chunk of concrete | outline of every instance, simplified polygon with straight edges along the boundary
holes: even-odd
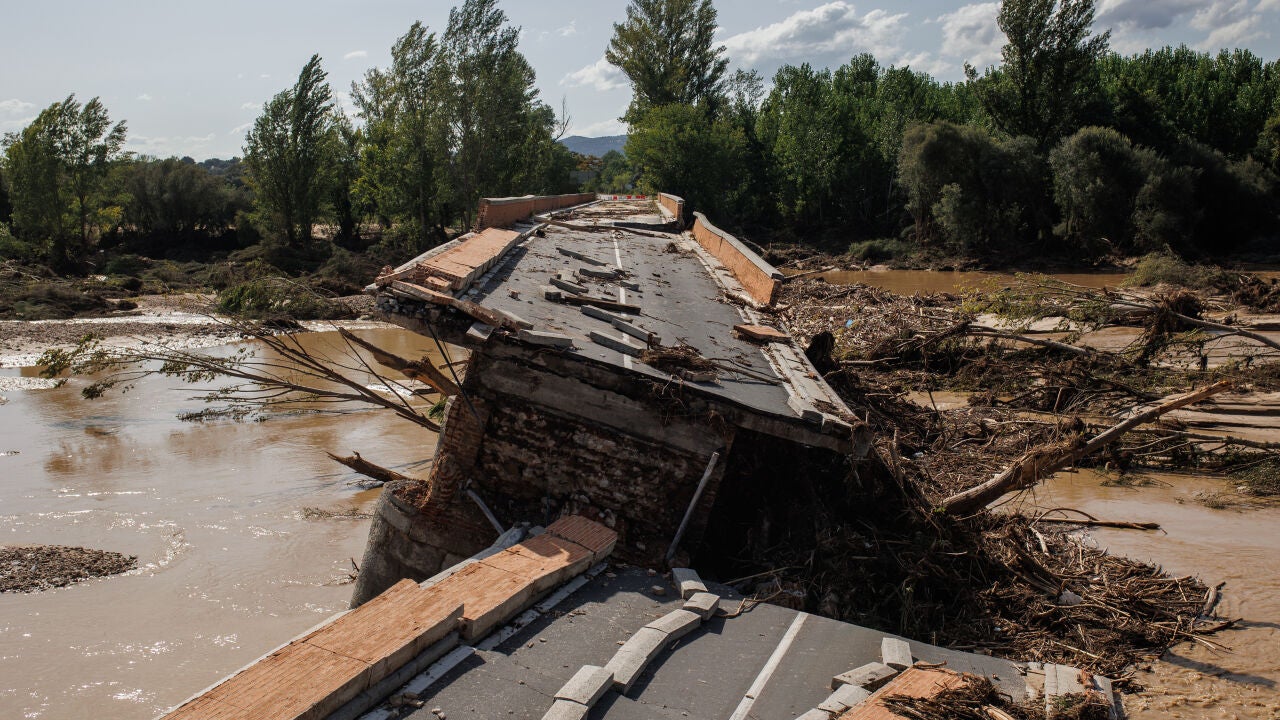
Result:
[[[795,720],[831,720],[832,714],[824,710],[813,708],[800,716]]]
[[[885,664],[900,671],[912,666],[914,662],[909,643],[903,640],[887,637],[882,639],[882,659]]]
[[[702,623],[702,617],[697,613],[682,609],[672,611],[661,618],[650,623],[644,627],[661,631],[667,635],[669,640],[673,641],[682,637],[697,628]]]
[[[849,708],[853,708],[865,701],[871,696],[872,692],[859,686],[845,684],[836,689],[829,698],[843,704]]]
[[[516,327],[524,329],[531,329],[534,327],[533,323],[526,320],[514,313],[507,310],[494,310],[500,315],[507,319],[510,323]]]
[[[620,331],[626,334],[639,339],[647,344],[652,345],[658,343],[658,338],[656,334],[647,329],[621,319],[613,319],[611,322],[614,327]]]
[[[1049,663],[1045,663],[1044,668],[1045,676],[1044,695],[1047,716],[1053,716],[1062,696],[1083,693],[1084,687],[1080,680],[1080,670],[1074,667]]]
[[[883,663],[877,662],[872,662],[850,670],[833,677],[831,686],[833,690],[845,685],[851,685],[872,690],[876,689],[898,674],[897,670]]]
[[[672,581],[680,590],[682,599],[689,600],[694,594],[707,592],[707,588],[702,582],[697,574],[694,570],[687,568],[672,568]]]
[[[582,305],[580,308],[582,313],[590,317],[602,320],[611,324],[615,321],[628,322],[632,322],[632,318],[616,314],[595,306],[587,305]]]
[[[558,333],[543,331],[537,331],[524,329],[519,331],[518,338],[524,342],[535,345],[553,347],[573,347],[573,339],[569,336]]]
[[[563,298],[563,292],[555,287],[547,286],[543,286],[542,288],[543,295],[546,300],[557,302],[561,302]]]
[[[638,631],[621,646],[604,668],[613,674],[613,687],[623,694],[628,692],[644,670],[657,656],[669,642],[668,636],[661,631],[646,627]]]
[[[696,613],[705,621],[711,619],[715,614],[719,607],[720,596],[707,592],[700,592],[693,595],[684,602],[683,609]]]
[[[555,287],[579,295],[588,293],[588,287],[557,276],[550,279],[550,283]]]
[[[589,337],[594,343],[633,357],[639,357],[642,353],[642,348],[636,346],[630,345],[622,340],[594,331],[589,331]]]
[[[589,707],[593,706],[613,685],[613,674],[607,669],[599,666],[585,665],[554,695],[557,700],[568,700]]]
[[[467,338],[476,342],[484,342],[488,340],[495,328],[487,324],[476,322],[471,325],[466,334]]]
[[[553,703],[551,708],[542,716],[542,720],[585,720],[590,709],[588,706],[567,700],[557,699]]]
[[[578,275],[597,279],[610,280],[616,279],[620,275],[621,271],[615,268],[607,270],[599,270],[583,267],[576,271]]]

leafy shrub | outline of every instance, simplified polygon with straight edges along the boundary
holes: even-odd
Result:
[[[852,243],[848,249],[847,254],[857,260],[867,262],[879,262],[905,256],[910,252],[912,246],[901,240],[890,238],[880,238],[871,240]]]
[[[145,258],[134,254],[123,254],[110,259],[102,266],[102,273],[108,275],[139,275],[151,266],[151,262]]]
[[[256,319],[274,320],[331,319],[342,317],[349,313],[342,306],[320,295],[304,285],[279,277],[263,277],[231,286],[220,293],[218,299],[218,309],[227,314]]]
[[[1201,290],[1220,290],[1230,287],[1233,283],[1233,274],[1216,266],[1191,264],[1176,255],[1166,252],[1156,252],[1142,257],[1135,266],[1132,274],[1126,281],[1126,285],[1143,287],[1166,284]]]

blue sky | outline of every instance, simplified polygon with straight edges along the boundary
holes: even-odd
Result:
[[[74,92],[82,100],[99,95],[116,119],[128,120],[131,150],[160,156],[227,157],[240,154],[244,133],[266,99],[290,84],[311,53],[320,53],[341,103],[367,68],[387,65],[391,43],[419,18],[434,30],[443,30],[452,1],[255,0],[133,0],[129,2],[3,0],[4,41],[0,46],[0,133],[21,129],[43,107]],[[966,61],[980,66],[997,62],[1003,38],[993,20],[999,4],[908,0],[897,1],[716,0],[720,23],[719,37],[735,67],[756,68],[767,77],[783,63],[837,66],[858,52],[871,52],[885,64],[909,65],[945,80],[957,80]],[[570,133],[595,136],[625,132],[618,120],[630,97],[625,81],[602,60],[614,23],[624,18],[626,1],[506,0],[500,4],[523,33],[521,48],[536,70],[542,98],[558,109],[565,98],[573,121]],[[1112,29],[1112,48],[1125,53],[1182,42],[1202,50],[1244,46],[1270,61],[1280,52],[1280,0],[1099,0],[1098,29]]]

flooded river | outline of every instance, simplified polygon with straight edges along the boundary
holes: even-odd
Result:
[[[55,390],[6,391],[0,409],[0,543],[81,545],[139,556],[137,571],[34,594],[0,594],[0,718],[149,719],[347,606],[352,558],[361,558],[368,520],[306,518],[303,508],[369,510],[378,493],[347,484],[356,477],[324,456],[326,450],[346,454],[356,449],[369,459],[413,475],[434,452],[435,435],[385,412],[363,411],[341,415],[293,414],[258,422],[179,422],[177,414],[201,408],[190,387],[165,379],[149,379],[128,393],[87,402],[79,397],[80,380]],[[429,340],[400,330],[372,330],[358,334],[405,356],[427,353]],[[302,335],[309,346],[333,346],[336,333]],[[33,375],[31,370],[8,369],[0,374]]]
[[[1142,476],[1150,485],[1114,485],[1095,472],[1062,473],[1041,485],[1028,502],[1040,508],[1068,507],[1082,510],[1102,519],[1160,523],[1163,533],[1099,528],[1089,532],[1088,539],[1115,554],[1158,564],[1175,576],[1196,575],[1209,585],[1227,582],[1218,614],[1243,619],[1238,629],[1222,632],[1213,638],[1234,650],[1225,654],[1190,642],[1177,645],[1147,672],[1139,673],[1135,681],[1152,691],[1124,697],[1126,709],[1133,720],[1224,718],[1275,720],[1280,713],[1280,507],[1212,510],[1197,500],[1201,494],[1229,490],[1221,479],[1179,474],[1154,474]]]

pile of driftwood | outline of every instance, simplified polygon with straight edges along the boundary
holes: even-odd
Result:
[[[914,697],[902,695],[891,695],[881,700],[881,704],[896,715],[911,720],[1044,720],[1046,716],[1043,703],[1014,703],[1008,696],[1001,693],[987,677],[965,674],[961,683],[928,697]],[[1047,720],[1109,720],[1111,705],[1097,695],[1077,694],[1062,696],[1055,711]]]

